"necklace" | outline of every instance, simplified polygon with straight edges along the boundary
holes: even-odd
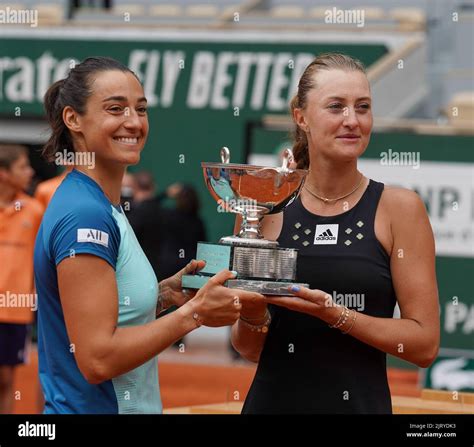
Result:
[[[361,172],[361,177],[356,187],[350,192],[342,196],[335,198],[329,198],[320,196],[315,193],[309,189],[307,185],[305,183],[304,187],[308,192],[316,198],[326,203],[332,202],[336,202],[351,195],[352,194],[360,187],[364,178],[363,174]]]

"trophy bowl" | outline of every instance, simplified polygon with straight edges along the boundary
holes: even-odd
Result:
[[[198,288],[205,284],[210,276],[223,269],[230,269],[238,272],[238,278],[227,281],[227,287],[244,289],[270,295],[291,295],[289,287],[294,284],[296,273],[297,249],[279,247],[278,242],[264,239],[260,230],[260,223],[265,215],[280,212],[298,196],[307,174],[306,170],[289,168],[293,158],[292,150],[288,149],[283,152],[282,167],[268,167],[230,163],[230,150],[224,146],[221,150],[221,163],[201,163],[207,188],[219,205],[219,211],[236,213],[241,216],[241,227],[237,235],[222,237],[218,244],[199,242],[197,249],[197,259],[206,260],[206,266],[198,275],[183,275],[183,288]],[[303,287],[308,284],[296,284]]]
[[[221,163],[201,163],[207,188],[218,203],[221,210],[242,215],[241,227],[238,235],[221,238],[221,243],[257,246],[277,246],[278,242],[265,240],[260,231],[260,222],[265,215],[279,213],[297,197],[308,171],[300,169],[292,170],[289,165],[293,159],[293,155],[290,149],[286,149],[283,153],[282,167],[268,167],[230,163],[230,151],[225,146],[221,150]]]

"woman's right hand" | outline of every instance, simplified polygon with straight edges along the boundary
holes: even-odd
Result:
[[[258,293],[235,289],[228,288],[223,285],[226,281],[235,277],[235,274],[227,270],[223,270],[211,278],[206,285],[201,288],[197,293],[185,306],[191,306],[195,318],[200,324],[211,327],[215,327],[233,325],[239,318],[242,307],[242,303],[253,303],[260,302],[264,305],[264,296]]]

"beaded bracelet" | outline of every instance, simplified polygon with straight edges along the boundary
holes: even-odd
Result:
[[[342,311],[339,317],[338,316],[338,320],[333,325],[329,325],[330,328],[334,328],[340,323],[342,319],[344,314],[345,308],[343,307]],[[337,307],[339,307],[338,304]]]
[[[250,323],[254,321],[258,321],[263,319],[267,319],[268,317],[269,312],[267,308],[265,312],[266,313],[262,316],[264,317],[250,318],[248,318],[241,315],[240,314],[240,319],[246,322],[248,322]]]
[[[353,314],[352,320],[350,326],[346,331],[342,331],[343,334],[348,334],[352,329],[355,323],[357,316],[357,312],[354,310],[352,310]]]
[[[338,320],[335,324],[330,326],[331,328],[335,328],[337,329],[343,326],[346,322],[349,316],[349,309],[345,306],[343,306],[343,309],[340,316]]]
[[[241,316],[240,319],[240,324],[242,324],[253,332],[256,332],[267,333],[268,331],[269,326],[271,322],[271,316],[270,311],[266,310],[264,323],[257,325],[255,325],[248,322],[249,321],[254,321],[258,319],[247,319]]]
[[[350,314],[349,308],[345,307],[345,312],[344,317],[340,325],[336,326],[337,330],[338,329],[344,326],[347,321]]]

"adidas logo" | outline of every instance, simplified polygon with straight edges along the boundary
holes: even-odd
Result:
[[[333,245],[337,244],[339,224],[331,224],[327,225],[317,225],[316,227],[314,243],[316,245]]]
[[[328,230],[321,234],[322,235],[317,236],[317,240],[331,240],[335,239],[335,238],[332,233],[330,229],[328,229]]]

